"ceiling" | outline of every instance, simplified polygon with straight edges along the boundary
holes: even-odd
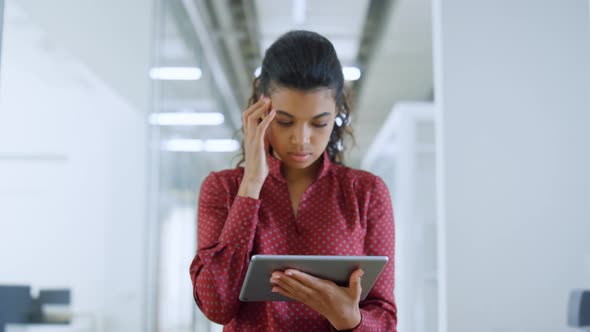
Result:
[[[370,0],[334,0],[312,1],[292,1],[256,0],[257,22],[259,34],[260,53],[263,54],[268,47],[285,32],[294,29],[302,29],[316,31],[331,40],[343,65],[355,65],[368,9]],[[304,15],[300,22],[296,22],[298,3],[304,4]]]
[[[250,94],[254,69],[260,65],[265,49],[281,34],[293,29],[313,30],[328,37],[333,43],[343,65],[355,65],[362,69],[362,79],[350,83],[355,109],[352,120],[357,146],[347,152],[346,164],[357,167],[394,104],[399,101],[420,101],[432,99],[431,5],[429,0],[190,0],[156,0],[156,16],[139,0],[122,7],[113,0],[91,6],[68,6],[65,0],[41,6],[37,0],[19,0],[23,7],[59,44],[63,44],[77,57],[83,60],[141,111],[151,109],[143,87],[150,50],[156,50],[154,64],[164,66],[199,66],[204,72],[199,81],[161,81],[156,83],[154,103],[161,112],[196,111],[222,111],[227,119],[224,125],[212,127],[160,127],[159,138],[233,138],[241,125],[240,116]],[[164,180],[161,186],[181,191],[194,191],[210,170],[235,166],[235,153],[184,153],[162,152],[160,170]],[[302,4],[303,15],[294,15],[294,9]],[[120,35],[115,46],[111,43],[113,34]],[[148,17],[156,17],[156,28],[150,28],[154,23]],[[104,17],[109,17],[109,24],[104,24]],[[116,52],[103,52],[116,47]],[[157,32],[155,40],[150,31]],[[53,15],[65,11],[67,15]]]
[[[324,0],[320,1],[280,0],[162,0],[162,19],[160,26],[159,65],[197,65],[203,69],[202,80],[189,82],[167,82],[160,84],[160,100],[162,111],[177,111],[182,109],[203,110],[216,110],[224,112],[227,120],[225,125],[214,127],[163,128],[163,137],[208,138],[231,138],[240,124],[240,115],[250,95],[254,69],[260,65],[265,49],[283,33],[293,29],[304,29],[318,32],[332,41],[343,65],[355,65],[362,69],[361,80],[348,83],[353,93],[354,112],[352,118],[357,146],[347,152],[345,163],[353,167],[359,167],[363,156],[395,103],[399,101],[421,101],[433,99],[432,49],[431,42],[431,0]],[[233,153],[207,153],[206,158],[192,157],[200,168],[216,169],[228,167]],[[302,3],[304,16],[294,14]],[[185,179],[179,179],[178,184],[189,179]]]
[[[368,148],[390,112],[394,104],[401,101],[433,101],[433,81],[431,15],[431,0],[400,0],[393,3],[388,10],[379,41],[377,42],[367,66],[362,83],[359,88],[356,110],[357,116],[353,118],[353,124],[356,134],[358,149],[353,150],[351,154],[351,163],[357,168],[360,164],[363,154]]]

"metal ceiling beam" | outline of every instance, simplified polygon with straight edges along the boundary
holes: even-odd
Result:
[[[242,110],[241,103],[238,103],[234,89],[228,78],[230,76],[226,71],[222,62],[223,54],[216,42],[211,36],[210,25],[210,20],[205,11],[203,2],[199,0],[182,0],[183,6],[191,22],[191,24],[202,47],[202,51],[210,71],[212,74],[214,82],[221,97],[221,102],[225,103],[232,124],[234,129],[241,128],[242,124],[241,117]]]
[[[261,64],[262,56],[260,53],[260,32],[258,22],[257,12],[256,5],[256,1],[250,0],[233,0],[236,1],[241,1],[245,22],[247,32],[249,37],[248,39],[250,42],[249,47],[246,49],[248,58],[250,62],[250,69],[254,69]]]
[[[363,30],[359,44],[359,52],[357,58],[358,63],[362,71],[366,72],[374,54],[376,45],[382,40],[383,30],[391,8],[394,4],[396,0],[371,0],[368,9]],[[363,82],[364,74],[354,85],[356,91],[358,92]]]
[[[245,63],[240,41],[246,36],[243,31],[236,29],[236,21],[232,12],[238,8],[229,6],[228,1],[210,1],[213,12],[217,19],[218,26],[214,27],[215,31],[229,31],[229,33],[224,33],[219,40],[222,44],[222,48],[231,68],[232,76],[235,80],[234,85],[238,90],[236,94],[240,100],[244,101],[240,104],[245,104],[249,94],[253,71],[248,71],[248,67]]]

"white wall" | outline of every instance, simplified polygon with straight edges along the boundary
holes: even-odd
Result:
[[[382,177],[391,191],[395,217],[395,281],[395,297],[398,308],[398,329],[402,331],[423,332],[437,332],[437,308],[438,284],[436,267],[437,249],[436,240],[437,236],[435,182],[434,104],[427,102],[400,102],[395,104],[365,156],[362,167]]]
[[[590,25],[588,0],[554,1],[500,1],[434,0],[436,96],[439,107],[438,121],[439,181],[439,218],[441,225],[442,302],[444,331],[455,332],[529,331],[542,332],[571,331],[566,325],[567,292],[576,287],[590,288]]]
[[[134,107],[143,112],[147,112],[149,107],[149,85],[146,79],[152,56],[152,41],[154,30],[154,0],[53,0],[49,1],[29,0],[5,0],[6,4],[18,3],[35,22],[51,37],[51,41],[68,50],[70,54],[90,68],[98,78],[113,88],[116,93],[122,96]]]
[[[83,63],[57,43],[15,2],[8,0],[3,40],[0,91],[0,260],[0,284],[30,284],[36,288],[67,287],[73,290],[73,310],[77,313],[88,313],[95,317],[100,331],[143,331],[145,291],[144,257],[147,141],[145,116],[113,90]]]

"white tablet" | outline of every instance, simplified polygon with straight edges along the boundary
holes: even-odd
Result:
[[[388,256],[337,256],[295,255],[253,255],[251,259],[239,297],[240,301],[294,301],[282,295],[272,292],[271,275],[274,271],[282,271],[291,268],[301,271],[320,278],[330,280],[341,286],[348,286],[350,274],[359,267],[365,272],[361,281],[362,292],[360,300],[364,300],[388,261]]]

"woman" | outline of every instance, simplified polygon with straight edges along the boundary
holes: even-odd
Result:
[[[266,50],[260,76],[254,82],[254,91],[247,110],[242,115],[244,139],[241,165],[244,161],[246,166],[212,173],[204,180],[199,197],[198,214],[198,250],[190,268],[196,303],[208,318],[225,326],[223,331],[324,331],[343,330],[366,331],[395,331],[397,318],[394,296],[394,225],[390,195],[383,181],[370,173],[342,166],[343,135],[348,132],[350,109],[344,93],[342,68],[332,44],[324,37],[309,31],[292,31],[282,36]],[[255,254],[300,255],[387,255],[390,260],[366,299],[360,302],[360,279],[363,273],[359,268],[351,274],[348,287],[342,287],[295,270],[275,271],[270,280],[274,291],[297,301],[291,302],[240,302],[238,298],[250,257]]]

